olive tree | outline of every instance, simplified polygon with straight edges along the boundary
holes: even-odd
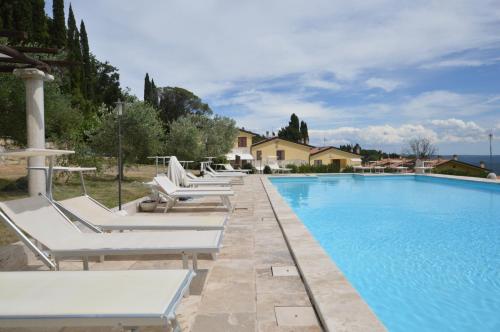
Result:
[[[167,149],[168,153],[182,159],[195,160],[200,160],[206,156],[212,156],[216,157],[224,155],[230,151],[236,138],[238,131],[234,120],[226,117],[217,116],[211,117],[204,115],[190,115],[181,117],[171,123],[169,132],[167,135]]]
[[[151,106],[143,102],[135,102],[125,105],[121,121],[122,125],[122,160],[123,160],[121,172],[123,177],[123,166],[127,164],[145,161],[148,156],[159,154],[165,149],[165,138],[164,129],[157,110]],[[103,116],[101,123],[98,126],[95,133],[91,139],[93,149],[98,153],[101,153],[107,156],[114,157],[118,155],[118,125],[117,116],[113,111]]]
[[[409,141],[405,151],[407,155],[408,154],[413,156],[417,159],[427,159],[436,154],[437,150],[436,146],[432,143],[430,139],[426,138],[414,138]]]

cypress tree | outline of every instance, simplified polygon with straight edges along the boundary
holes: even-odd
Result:
[[[56,47],[61,48],[66,46],[66,29],[64,11],[64,0],[53,0],[52,6],[53,10],[53,17],[51,27],[51,44]]]
[[[150,93],[151,89],[151,82],[150,82],[148,73],[146,73],[144,87],[144,102],[149,102]]]
[[[74,15],[71,4],[70,4],[68,16],[67,42],[69,59],[73,61],[81,63],[82,59],[82,54],[81,50],[79,33]],[[82,64],[74,65],[70,68],[70,87],[73,94],[78,94],[81,90],[81,84]]]
[[[40,44],[45,45],[49,37],[48,30],[47,18],[45,12],[45,0],[31,0],[32,8],[32,23],[33,27],[32,32],[32,37],[33,41],[40,43]]]
[[[14,24],[13,9],[12,4],[6,1],[2,1],[0,4],[1,27],[3,29],[9,30],[13,30],[14,28]]]
[[[80,42],[83,66],[83,73],[82,92],[85,98],[92,100],[94,96],[93,85],[93,81],[94,79],[92,71],[92,66],[89,47],[87,34],[84,22],[82,19],[80,27]]]
[[[302,141],[304,144],[308,144],[309,143],[308,128],[306,122],[302,121],[301,120],[300,127],[300,132],[302,140]]]
[[[153,79],[151,79],[150,100],[149,98],[149,100],[151,105],[155,107],[157,106],[157,89]]]
[[[18,0],[16,4],[13,6],[14,12],[13,10],[14,25],[15,29],[20,31],[24,31],[28,33],[29,40],[32,40],[33,31],[32,20],[32,11],[31,0]]]

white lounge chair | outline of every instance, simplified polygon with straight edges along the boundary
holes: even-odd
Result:
[[[200,197],[220,197],[222,204],[230,211],[232,211],[232,206],[228,196],[234,196],[234,192],[228,188],[223,187],[219,188],[210,188],[209,190],[205,190],[205,188],[180,188],[174,185],[167,177],[163,176],[158,176],[154,178],[154,182],[157,185],[158,193],[162,196],[166,198],[174,205],[179,198]],[[168,209],[168,204],[166,204],[165,211]]]
[[[220,215],[212,216],[208,215],[200,216],[188,216],[180,214],[164,214],[144,213],[136,215],[121,215],[113,212],[103,205],[88,195],[84,195],[56,202],[64,213],[71,215],[84,224],[91,228],[96,226],[100,231],[125,230],[224,230],[229,215]]]
[[[291,172],[291,169],[289,168],[284,168],[280,167],[277,163],[270,163],[268,165],[273,173],[275,172],[278,173],[287,173]]]
[[[215,171],[210,165],[206,164],[205,167],[205,171],[209,174],[211,174],[217,177],[242,177],[247,176],[247,174],[240,172],[236,171],[220,172]]]
[[[228,179],[221,179],[202,177],[196,177],[193,173],[189,172],[186,172],[186,176],[188,179],[188,184],[192,186],[207,186],[205,185],[212,186],[218,186],[216,185],[223,186],[229,186],[230,184],[230,180]]]
[[[143,326],[159,326],[176,331],[181,331],[175,313],[183,296],[188,294],[190,284],[195,272],[187,270],[130,270],[126,271],[109,271],[13,272],[0,272],[0,328],[98,327],[103,326],[125,328],[134,331]]]
[[[10,201],[0,202],[0,217],[20,238],[46,265],[55,270],[59,269],[59,261],[70,258],[82,258],[84,269],[88,269],[88,257],[95,256],[170,254],[182,254],[184,268],[188,268],[188,254],[193,256],[193,268],[197,270],[197,253],[216,254],[220,249],[223,235],[221,231],[185,231],[151,232],[101,233],[94,229],[94,233],[83,232],[45,197],[37,196]]]
[[[214,170],[217,172],[236,172],[247,173],[251,172],[251,170],[245,169],[234,169],[231,164],[227,163],[225,164],[216,164],[223,167],[224,167],[224,169],[220,169]]]

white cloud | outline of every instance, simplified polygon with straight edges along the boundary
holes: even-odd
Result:
[[[431,62],[444,56],[472,49],[489,47],[500,39],[498,32],[500,15],[494,0],[473,1],[455,0],[406,2],[394,0],[361,1],[319,0],[312,7],[309,1],[292,0],[286,1],[203,1],[199,2],[151,0],[146,7],[141,1],[110,0],[106,1],[89,0],[72,2],[77,18],[86,20],[92,49],[100,59],[107,60],[120,68],[123,83],[141,96],[144,72],[149,72],[159,85],[179,85],[189,87],[204,97],[224,91],[230,82],[275,78],[297,73],[321,72],[334,74],[338,79],[352,79],[366,71],[394,69]]]
[[[486,129],[471,121],[466,121],[459,119],[452,118],[448,119],[437,119],[415,124],[404,124],[397,126],[387,125],[359,127],[342,127],[334,129],[320,130],[310,130],[311,142],[321,145],[325,142],[332,145],[349,144],[358,143],[368,148],[374,148],[379,149],[387,147],[397,150],[402,148],[411,138],[427,138],[436,144],[467,143],[477,143],[486,141],[488,133]]]
[[[373,88],[378,88],[382,89],[387,92],[390,92],[394,90],[401,85],[401,82],[394,80],[385,79],[379,78],[371,78],[367,80],[366,79],[365,83],[368,87]]]

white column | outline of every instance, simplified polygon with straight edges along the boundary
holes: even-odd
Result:
[[[45,148],[45,134],[44,111],[44,81],[51,81],[54,79],[52,75],[47,74],[40,70],[32,68],[27,69],[14,69],[14,75],[24,80],[26,91],[26,110],[27,132],[27,144],[28,148]],[[34,196],[41,192],[42,193],[46,192],[45,174],[41,171],[30,171],[28,179],[29,181],[29,192],[30,196]],[[30,157],[28,161],[28,166],[45,166],[45,157]]]

